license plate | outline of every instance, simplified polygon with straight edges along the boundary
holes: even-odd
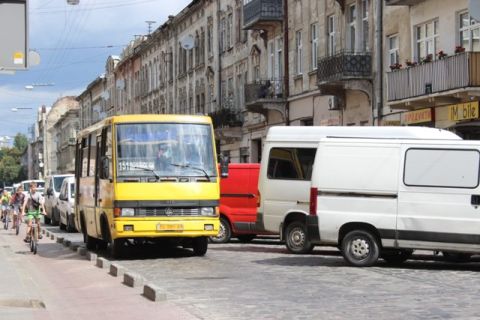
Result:
[[[158,223],[156,227],[157,231],[182,231],[183,229],[183,224],[172,224]]]

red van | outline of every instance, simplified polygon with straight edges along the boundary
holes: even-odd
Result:
[[[229,241],[231,237],[237,237],[240,241],[245,242],[251,241],[258,234],[255,231],[258,195],[258,181],[260,164],[254,163],[232,163],[228,165],[228,177],[221,179],[220,188],[220,230],[218,236],[209,238],[215,243],[225,243]]]

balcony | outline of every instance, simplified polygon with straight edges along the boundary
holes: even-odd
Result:
[[[408,6],[412,6],[420,3],[424,1],[425,0],[385,0],[385,4],[388,6],[389,5],[397,5]]]
[[[340,101],[344,101],[345,95],[345,90],[357,90],[362,91],[370,97],[372,94],[372,86],[371,82],[372,76],[372,58],[370,53],[366,52],[357,53],[347,52],[341,52],[334,55],[318,59],[317,76],[318,85],[322,94],[338,96]]]
[[[283,118],[285,115],[286,98],[284,92],[283,80],[259,80],[245,85],[245,102],[247,111],[262,114],[267,117],[270,110],[271,111],[276,111],[281,113]]]
[[[212,119],[213,124],[215,131],[216,138],[224,140],[239,140],[242,136],[241,128],[242,128],[244,121],[242,111],[235,108],[229,107],[222,108],[208,114]]]
[[[441,99],[445,100],[445,104],[455,102],[456,97],[453,94],[459,94],[459,91],[466,91],[471,87],[480,87],[480,52],[467,52],[446,57],[442,59],[408,68],[394,71],[387,73],[388,98],[387,99],[392,107],[406,107],[414,101],[418,101],[423,104],[421,100],[430,99],[437,99],[437,104],[442,104]],[[431,98],[433,93],[435,97]],[[456,92],[448,92],[453,90]]]
[[[243,6],[244,13],[243,29],[248,30],[266,30],[276,26],[276,25],[281,24],[284,18],[283,9],[283,0],[252,0],[247,3]]]

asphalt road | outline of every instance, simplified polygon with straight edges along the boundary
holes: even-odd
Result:
[[[428,252],[417,254],[400,267],[392,267],[381,261],[375,267],[357,268],[348,266],[335,248],[316,248],[311,255],[293,255],[288,253],[283,244],[273,240],[254,240],[250,243],[210,244],[206,257],[195,257],[189,249],[165,249],[155,246],[142,246],[131,248],[129,258],[116,262],[128,269],[138,273],[166,291],[168,300],[181,307],[200,319],[426,319],[476,319],[480,317],[480,306],[477,300],[480,284],[477,271],[480,271],[480,258],[472,262],[458,264],[445,262]],[[81,234],[66,234],[62,235],[76,242],[82,242]],[[48,227],[51,231],[61,232],[58,228]]]

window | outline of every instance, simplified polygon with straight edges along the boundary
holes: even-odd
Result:
[[[369,50],[369,0],[362,0],[362,49],[364,52]]]
[[[317,69],[318,51],[318,23],[317,25],[316,23],[311,25],[311,67],[312,71]]]
[[[327,33],[328,37],[327,50],[328,55],[331,56],[335,54],[336,50],[336,40],[335,42],[336,34],[336,20],[334,15],[328,16]]]
[[[437,50],[438,44],[438,20],[434,20],[415,27],[416,51],[416,58],[418,62],[425,58],[429,55],[432,55],[432,59],[435,59],[435,54]]]
[[[311,178],[313,163],[315,158],[316,150],[315,148],[272,148],[270,151],[267,172],[268,178],[273,179],[302,180],[310,180]]]
[[[213,25],[211,24],[210,23],[207,27],[207,48],[208,56],[211,56],[213,53]]]
[[[303,49],[302,38],[302,34],[301,30],[300,30],[296,32],[296,73],[298,74],[302,74],[303,70]]]
[[[89,142],[87,138],[83,138],[82,141],[82,148],[81,153],[82,157],[81,170],[81,175],[82,177],[86,177],[88,176],[89,154]]]
[[[232,46],[232,33],[233,19],[233,15],[230,13],[227,18],[227,22],[226,39],[226,48],[227,50],[231,48]]]
[[[355,51],[356,31],[356,22],[357,16],[356,5],[351,5],[348,9],[348,22],[347,33],[348,31],[347,40],[347,49],[353,52]]]
[[[477,150],[418,149],[409,149],[406,153],[405,162],[404,183],[408,186],[439,187],[464,188],[476,188],[479,183],[479,176],[480,154]]]
[[[398,35],[393,35],[388,37],[388,52],[389,56],[388,61],[390,66],[399,63],[399,44]]]
[[[301,126],[313,126],[313,118],[306,118],[308,119],[304,119],[299,122],[301,122]]]
[[[223,52],[225,49],[226,28],[226,23],[225,18],[222,18],[220,24],[220,33],[219,42],[220,52]]]
[[[468,12],[464,12],[460,14],[459,19],[460,24],[459,29],[459,33],[460,45],[468,51],[480,51],[480,24],[470,16]]]
[[[268,61],[268,77],[269,79],[273,79],[275,59],[275,54],[274,52],[275,50],[273,41],[269,41],[268,44],[268,56],[269,54]]]
[[[276,80],[281,80],[283,77],[283,38],[279,37],[276,41],[276,49],[275,68],[275,76]]]

